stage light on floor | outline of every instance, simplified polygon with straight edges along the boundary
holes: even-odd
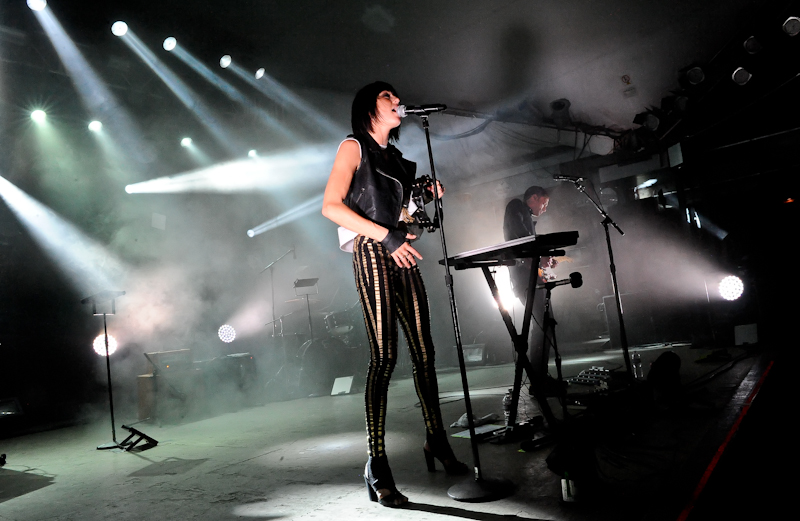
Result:
[[[34,11],[40,11],[44,9],[47,5],[47,4],[46,0],[27,0],[27,4],[30,9]]]
[[[221,57],[220,61],[220,65],[224,70],[224,68],[228,68],[231,64],[232,63],[232,59],[230,55],[225,55]]]
[[[128,27],[126,23],[121,21],[118,21],[112,24],[111,30],[114,35],[120,37],[124,36],[128,32]]]
[[[174,50],[177,44],[177,39],[173,37],[169,37],[164,40],[163,44],[163,48],[168,52]]]
[[[738,299],[743,294],[744,286],[742,280],[738,277],[730,275],[722,279],[722,280],[719,284],[719,291],[721,296],[726,300],[732,301]]]
[[[221,340],[226,343],[230,343],[234,341],[236,334],[235,329],[231,326],[226,324],[220,327],[218,331],[218,335]]]
[[[264,75],[266,71],[265,72],[265,68],[260,68],[256,71],[255,75],[255,79],[258,79],[256,80],[263,78]]]
[[[101,131],[103,126],[101,122],[96,120],[93,121],[88,124],[89,131],[90,130],[93,132],[99,132]]]
[[[96,353],[101,356],[106,356],[105,335],[100,335],[96,337],[93,343],[93,348]],[[110,355],[114,354],[117,349],[118,345],[117,340],[113,336],[109,335],[108,338],[108,354]]]
[[[192,139],[188,137],[184,137],[181,141],[180,143],[182,147],[187,148],[191,147],[193,143]]]
[[[47,117],[45,112],[41,110],[34,110],[31,114],[31,119],[35,122],[40,124],[45,122]]]

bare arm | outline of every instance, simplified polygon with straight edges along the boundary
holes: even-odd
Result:
[[[389,233],[388,229],[359,215],[348,207],[344,202],[350,187],[353,176],[360,163],[360,146],[356,141],[348,140],[342,143],[338,152],[324,193],[322,214],[335,223],[356,233],[377,241],[383,241]],[[409,267],[416,262],[413,257],[422,258],[420,254],[406,242],[390,254],[401,267]],[[416,238],[410,233],[406,238]]]

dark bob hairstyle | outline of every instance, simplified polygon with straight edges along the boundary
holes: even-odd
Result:
[[[353,134],[357,137],[366,138],[372,129],[372,125],[373,119],[377,117],[376,108],[377,99],[380,93],[384,91],[389,91],[397,97],[397,91],[388,83],[380,81],[376,81],[361,88],[356,94],[352,104],[351,115],[351,122]],[[389,136],[389,141],[396,142],[399,138],[399,126],[390,131]]]

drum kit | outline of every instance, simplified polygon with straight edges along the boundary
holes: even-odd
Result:
[[[331,312],[311,312],[311,305],[320,301],[304,298],[286,300],[287,304],[306,304],[308,315],[308,331],[301,333],[284,332],[283,319],[301,310],[285,314],[275,319],[277,326],[271,342],[272,346],[271,358],[278,370],[266,384],[267,395],[274,399],[289,399],[313,396],[322,396],[330,393],[336,378],[354,375],[356,380],[363,378],[369,356],[366,347],[366,331],[362,324],[361,310],[358,302],[341,311]]]

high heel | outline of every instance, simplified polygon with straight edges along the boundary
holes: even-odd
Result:
[[[469,471],[469,467],[462,462],[458,461],[450,446],[445,433],[433,435],[428,435],[423,448],[428,472],[436,472],[434,458],[439,460],[442,464],[446,473],[450,475],[466,475]]]
[[[388,463],[386,456],[382,456],[376,458],[370,457],[365,467],[365,471],[364,478],[370,501],[377,502],[386,507],[395,508],[402,506],[408,503],[408,498],[398,491],[395,485]],[[389,492],[381,497],[378,492],[384,490]]]

